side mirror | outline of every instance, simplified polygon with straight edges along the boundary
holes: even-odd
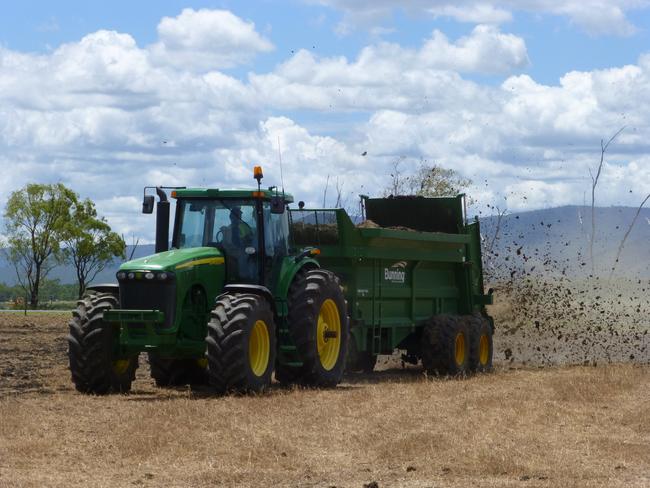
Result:
[[[145,195],[143,199],[142,209],[142,213],[146,214],[150,214],[153,213],[154,203],[154,196],[152,195]]]
[[[273,196],[271,199],[271,213],[274,214],[283,214],[285,211],[285,202],[283,197],[279,196]]]

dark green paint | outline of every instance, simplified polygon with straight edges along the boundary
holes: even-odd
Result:
[[[300,365],[286,322],[288,292],[295,275],[304,267],[322,267],[336,273],[341,279],[350,312],[353,337],[359,350],[376,354],[390,353],[396,348],[409,348],[424,322],[433,315],[441,313],[456,314],[485,313],[485,305],[491,303],[491,296],[484,295],[478,220],[467,225],[464,220],[463,199],[459,198],[423,199],[415,204],[408,202],[411,221],[430,230],[414,231],[400,229],[356,227],[343,209],[325,209],[293,210],[284,214],[284,218],[291,218],[294,245],[289,256],[274,258],[272,268],[265,276],[263,284],[274,296],[278,335],[278,360],[284,364]],[[212,246],[168,251],[124,263],[119,271],[138,273],[141,281],[146,271],[167,272],[173,275],[173,321],[168,324],[162,310],[114,310],[106,313],[104,318],[120,327],[119,344],[120,353],[126,355],[151,350],[168,357],[204,357],[207,321],[216,298],[228,282],[223,253]],[[269,199],[277,195],[274,191],[263,191],[263,196],[253,196],[253,190],[176,189],[176,198],[234,198]],[[398,199],[374,199],[370,206],[394,220],[404,213]],[[320,256],[308,256],[296,261],[295,256],[308,246],[320,249]],[[143,294],[154,291],[143,282],[136,287]],[[444,219],[436,224],[435,212],[442,212]],[[441,225],[447,232],[431,232]],[[285,194],[286,201],[294,200]]]

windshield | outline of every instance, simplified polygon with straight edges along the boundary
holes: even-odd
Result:
[[[223,251],[226,262],[227,281],[233,283],[257,283],[259,279],[259,258],[260,254],[257,227],[255,202],[250,200],[230,200],[185,199],[178,202],[176,233],[174,237],[174,246],[178,248],[208,247],[215,247]]]
[[[179,207],[178,214],[177,235],[174,240],[174,246],[178,248],[187,248],[207,246],[223,247],[227,248],[233,246],[238,248],[250,246],[256,247],[257,241],[257,229],[254,203],[250,200],[213,200],[198,199],[194,200],[182,200],[178,202]]]

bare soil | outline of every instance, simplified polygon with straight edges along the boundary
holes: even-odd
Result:
[[[381,361],[381,371],[368,375],[349,376],[340,387],[329,390],[284,389],[277,386],[262,396],[217,397],[204,390],[155,388],[143,357],[131,394],[99,397],[76,394],[68,376],[65,338],[67,314],[21,316],[0,313],[0,487],[81,486],[188,486],[423,487],[510,486],[533,487],[650,486],[650,366],[639,363],[539,368],[514,361],[499,361],[494,373],[461,380],[427,378],[418,367],[402,369],[392,361]]]

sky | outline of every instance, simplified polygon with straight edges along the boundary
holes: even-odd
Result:
[[[143,186],[160,185],[229,188],[254,186],[252,167],[260,163],[264,169],[264,184],[281,186],[309,205],[322,205],[325,186],[330,206],[339,190],[346,206],[353,208],[359,194],[380,195],[397,163],[404,174],[424,163],[451,168],[470,180],[475,213],[498,207],[512,212],[590,202],[591,177],[601,158],[601,143],[623,129],[607,149],[596,197],[597,205],[639,205],[650,189],[650,0],[355,0],[94,2],[25,0],[3,4],[0,19],[0,167],[0,211],[11,192],[29,183],[63,182],[84,198],[91,198],[116,232],[152,240],[154,220],[140,214]]]

